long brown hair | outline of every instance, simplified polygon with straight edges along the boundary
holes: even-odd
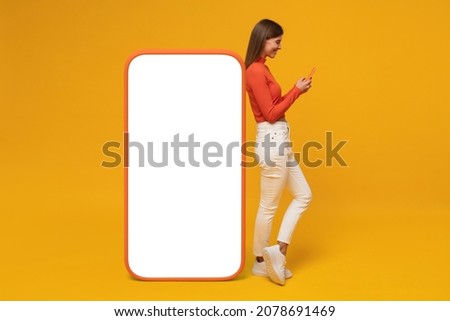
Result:
[[[253,29],[250,38],[248,46],[245,60],[245,64],[246,68],[256,60],[258,59],[265,44],[265,40],[273,38],[283,35],[283,30],[281,26],[277,23],[271,20],[267,19],[263,19],[256,24]]]

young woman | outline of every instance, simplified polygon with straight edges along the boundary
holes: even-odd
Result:
[[[283,32],[282,26],[273,21],[265,19],[258,22],[253,29],[250,38],[245,61],[247,81],[247,89],[252,109],[257,125],[256,152],[259,158],[259,163],[261,170],[261,185],[260,201],[255,224],[254,243],[254,254],[256,258],[252,271],[253,275],[269,276],[272,281],[280,285],[284,285],[286,278],[292,277],[292,273],[285,268],[286,262],[286,252],[299,217],[306,210],[311,199],[311,190],[293,154],[290,141],[289,126],[285,118],[285,113],[300,95],[306,93],[311,87],[312,79],[301,78],[285,95],[281,96],[281,88],[272,75],[265,63],[267,57],[274,58],[281,47]],[[276,245],[269,246],[269,240],[273,218],[278,206],[282,192],[286,185],[294,197],[285,213],[279,231]]]

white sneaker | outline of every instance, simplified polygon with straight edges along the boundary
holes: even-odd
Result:
[[[256,276],[267,277],[268,277],[268,274],[267,274],[265,261],[261,262],[259,262],[255,260],[252,270],[252,274]],[[285,279],[287,279],[292,278],[293,274],[292,273],[289,269],[285,269]]]
[[[284,255],[280,251],[279,245],[277,243],[276,245],[264,248],[263,251],[263,257],[266,264],[267,273],[270,279],[275,283],[281,285],[285,285],[285,269],[286,259]]]

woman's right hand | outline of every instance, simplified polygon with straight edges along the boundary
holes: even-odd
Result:
[[[311,87],[312,79],[312,78],[309,79],[303,78],[299,80],[298,80],[296,84],[296,85],[301,91],[303,93],[307,92]]]

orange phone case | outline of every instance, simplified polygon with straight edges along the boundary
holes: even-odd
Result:
[[[311,79],[313,76],[315,72],[316,68],[314,66],[313,68],[309,74],[307,78],[307,79]]]

